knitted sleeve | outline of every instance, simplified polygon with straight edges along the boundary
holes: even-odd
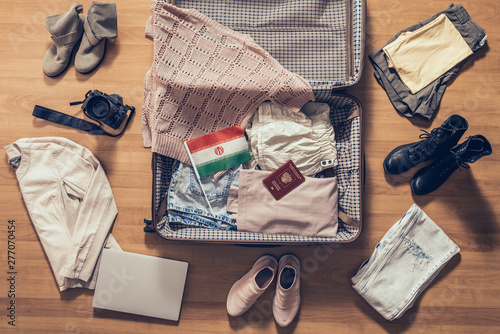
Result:
[[[145,34],[146,37],[149,38],[153,39],[153,29],[151,21],[151,16],[147,21],[146,23]]]
[[[153,75],[150,69],[146,74],[144,81],[144,91],[142,111],[142,124],[143,146],[146,147],[151,147],[152,136],[151,131],[152,126],[152,122],[149,118],[154,114],[152,111],[154,107],[153,94],[154,86],[153,88],[154,80]]]
[[[304,104],[310,101],[314,101],[315,97],[310,84],[302,77],[285,69],[278,63],[277,65],[280,70],[279,79],[280,77],[279,83],[273,87],[270,93],[270,97],[271,101],[280,106],[284,107],[293,111],[298,112]]]

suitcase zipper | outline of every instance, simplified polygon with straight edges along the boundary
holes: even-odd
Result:
[[[349,81],[354,74],[354,62],[353,58],[354,54],[353,49],[353,26],[352,28],[353,20],[352,16],[353,14],[353,1],[346,1],[346,32],[347,48],[346,46],[347,54],[347,59],[346,63],[347,69],[347,76],[346,81]]]

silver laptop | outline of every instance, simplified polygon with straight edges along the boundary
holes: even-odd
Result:
[[[104,249],[102,254],[93,301],[93,307],[178,321],[181,307],[188,266],[187,262],[173,260],[119,251]]]

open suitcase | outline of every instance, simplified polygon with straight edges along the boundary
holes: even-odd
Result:
[[[361,232],[362,224],[363,164],[363,148],[362,109],[358,99],[346,94],[338,94],[334,91],[354,85],[359,81],[363,65],[365,17],[365,0],[296,0],[292,1],[242,0],[218,0],[214,1],[192,0],[171,0],[167,2],[183,8],[193,8],[226,26],[241,33],[248,34],[287,69],[300,75],[311,83],[317,102],[327,103],[330,107],[330,119],[335,129],[339,165],[331,169],[329,176],[337,176],[339,196],[339,222],[337,234],[331,237],[309,237],[292,235],[239,232],[188,226],[168,221],[168,191],[172,174],[173,159],[153,152],[152,163],[153,180],[152,219],[146,221],[145,232],[155,232],[165,239],[241,244],[328,243],[345,243],[354,241]]]

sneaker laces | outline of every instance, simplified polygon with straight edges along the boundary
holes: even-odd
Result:
[[[441,132],[439,128],[435,128],[430,133],[425,130],[421,129],[422,132],[419,136],[419,138],[424,140],[420,144],[413,148],[409,152],[409,158],[418,161],[422,159],[426,159],[434,153],[437,146],[439,142],[439,138],[441,137]]]

